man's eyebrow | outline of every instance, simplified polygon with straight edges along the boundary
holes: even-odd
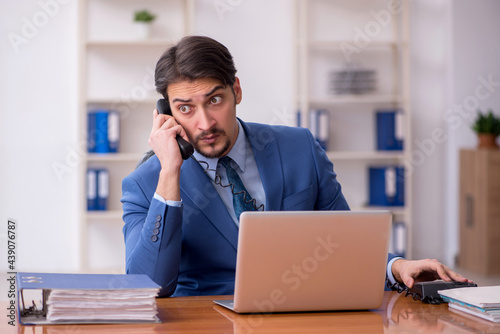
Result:
[[[192,101],[191,99],[183,100],[185,99],[176,98],[172,100],[172,103],[179,102],[187,103]]]
[[[224,89],[224,86],[223,85],[219,85],[215,87],[211,90],[211,91],[206,94],[205,93],[205,97],[207,97],[211,95],[215,92],[220,89]]]
[[[216,91],[220,89],[224,89],[224,87],[223,85],[220,85],[216,86],[209,92],[203,95],[206,97],[207,97],[211,95],[216,92]],[[173,103],[177,102],[188,103],[192,101],[192,99],[186,99],[176,98],[172,100],[172,104]]]

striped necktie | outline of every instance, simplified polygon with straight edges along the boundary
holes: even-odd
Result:
[[[232,187],[233,201],[233,205],[236,216],[238,221],[239,221],[241,213],[244,211],[254,211],[256,210],[253,199],[244,186],[238,174],[235,169],[230,166],[231,158],[226,156],[227,157],[220,158],[219,161],[225,168],[228,181]]]

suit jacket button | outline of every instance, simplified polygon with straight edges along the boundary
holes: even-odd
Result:
[[[157,215],[156,218],[156,220],[157,222],[162,220],[162,216],[161,215]]]
[[[155,224],[155,227],[158,228],[162,225],[161,224],[158,220]]]
[[[151,236],[151,238],[152,242],[156,242],[158,239],[157,235],[155,235]]]
[[[155,236],[159,234],[159,229],[157,228],[156,227],[153,231],[153,233]]]

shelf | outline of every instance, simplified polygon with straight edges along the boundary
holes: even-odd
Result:
[[[87,199],[84,195],[78,210],[80,230],[80,271],[99,270],[96,268],[113,268],[118,265],[122,266],[125,250],[120,230],[123,225],[121,208],[122,180],[131,173],[146,151],[150,150],[148,140],[151,129],[152,112],[161,95],[156,92],[154,82],[156,62],[164,51],[185,36],[193,34],[194,0],[175,0],[171,1],[157,0],[78,0],[79,41],[78,45],[79,65],[79,90],[78,95],[79,113],[78,117],[80,142],[84,144],[88,142],[88,111],[103,108],[120,112],[119,133],[119,153],[81,153],[82,166],[80,174],[79,186],[81,195],[87,193],[87,168],[106,168],[109,173],[109,190],[107,194],[107,211],[87,211]],[[151,38],[139,38],[131,14],[145,6],[158,16],[152,28]],[[110,255],[103,258],[102,254]]]
[[[86,101],[87,104],[118,104],[116,103],[123,104],[132,104],[136,103],[141,104],[151,104],[156,105],[157,99],[161,98],[163,97],[158,94],[158,96],[148,97],[142,99],[126,98],[88,98]]]
[[[402,151],[388,151],[384,152],[380,151],[328,151],[327,154],[328,158],[333,161],[344,160],[401,160],[405,157]]]
[[[112,221],[117,220],[117,219],[121,221],[123,213],[121,210],[109,210],[107,211],[87,211],[86,216],[88,220],[108,220]]]
[[[310,104],[323,105],[346,104],[352,104],[359,103],[363,104],[384,103],[396,103],[400,104],[404,102],[404,100],[401,96],[397,95],[387,94],[361,94],[357,95],[351,94],[344,95],[338,95],[327,97],[311,97],[309,100]]]
[[[86,46],[89,47],[97,46],[101,47],[128,47],[133,46],[154,47],[164,47],[166,48],[174,44],[173,43],[172,40],[160,39],[154,39],[142,40],[139,39],[135,40],[92,40],[86,41]]]
[[[369,45],[363,46],[357,46],[353,40],[343,40],[341,41],[310,41],[306,42],[302,41],[299,42],[299,46],[304,45],[311,50],[339,50],[343,47],[349,46],[353,46],[359,49],[366,50],[375,50],[392,49],[406,47],[409,45],[405,42],[383,41],[370,41]]]
[[[373,19],[373,14],[387,5],[386,1],[362,0],[326,0],[318,1],[296,0],[297,33],[295,38],[297,78],[295,87],[297,94],[297,106],[303,126],[311,126],[313,135],[320,136],[332,150],[325,153],[335,166],[335,170],[342,183],[343,190],[352,210],[387,210],[393,212],[395,220],[406,223],[406,255],[411,259],[412,221],[412,181],[410,175],[404,177],[404,207],[367,206],[369,195],[370,180],[369,167],[377,166],[405,165],[405,160],[411,155],[411,111],[409,81],[409,1],[403,0],[401,4],[402,14],[391,18],[390,24],[381,26],[376,34],[367,30]],[[393,127],[394,135],[401,133],[405,139],[403,151],[376,151],[377,131],[377,111],[386,109],[401,110],[404,115]],[[355,88],[358,82],[367,84],[376,79],[376,88],[365,94],[335,94],[334,88],[337,82],[342,83],[343,77],[339,76],[340,71],[347,71],[352,68],[372,70],[375,78],[366,76],[352,77],[353,83],[351,87]],[[311,111],[318,109],[328,110],[327,117],[318,120],[311,117]]]
[[[138,162],[144,153],[144,152],[140,153],[101,153],[103,154],[95,153],[88,153],[87,157],[87,161],[92,162]]]
[[[408,214],[408,210],[404,207],[400,207],[390,206],[387,207],[383,206],[363,206],[361,207],[351,207],[352,212],[353,211],[362,211],[381,210],[390,211],[393,215],[398,216],[404,216]]]

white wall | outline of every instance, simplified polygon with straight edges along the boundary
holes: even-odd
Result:
[[[410,22],[411,40],[410,46],[411,60],[411,88],[412,126],[413,188],[413,258],[437,258],[443,262],[443,241],[446,237],[444,233],[443,224],[445,214],[442,203],[444,199],[445,187],[445,172],[444,168],[446,147],[445,143],[436,143],[433,139],[433,131],[446,131],[446,126],[441,118],[442,112],[445,108],[446,101],[448,69],[447,64],[449,55],[447,41],[450,37],[449,16],[450,8],[449,1],[420,0],[411,2],[411,18]]]
[[[451,262],[458,251],[458,215],[459,169],[458,162],[460,149],[467,148],[474,148],[477,142],[476,137],[470,127],[475,117],[477,108],[485,111],[491,108],[500,117],[500,44],[497,37],[500,33],[500,22],[498,18],[500,11],[500,1],[490,0],[473,1],[467,0],[453,0],[452,5],[453,19],[452,23],[453,37],[451,45],[451,55],[449,62],[451,76],[449,84],[450,90],[447,100],[447,106],[446,115],[449,137],[447,144],[448,155],[444,166],[447,176],[446,201],[447,213],[445,230],[448,237],[445,249],[445,257]]]
[[[212,37],[224,44],[233,55],[243,91],[243,99],[237,110],[238,116],[247,121],[260,122],[271,124],[282,124],[295,125],[295,111],[293,107],[293,93],[294,66],[293,61],[294,45],[293,1],[285,0],[219,1],[196,0],[195,5],[195,16],[194,33]],[[227,7],[216,6],[217,3],[225,3]]]
[[[0,90],[1,100],[0,123],[0,233],[2,242],[0,268],[6,270],[5,236],[8,217],[17,220],[17,270],[76,270],[78,263],[78,238],[76,210],[77,206],[76,172],[68,173],[62,181],[58,180],[51,166],[56,161],[64,162],[70,145],[74,147],[77,139],[76,126],[76,97],[77,77],[76,43],[77,15],[75,1],[59,1],[63,4],[53,1],[53,5],[42,7],[38,1],[32,0],[21,2],[14,0],[0,2],[1,25],[0,40],[0,71],[1,75]],[[8,38],[14,38],[18,42],[11,43]],[[45,4],[51,1],[40,1]]]
[[[72,271],[78,268],[78,235],[76,213],[81,194],[75,174],[69,171],[60,182],[52,169],[53,162],[64,162],[71,153],[70,147],[77,147],[77,61],[76,57],[77,19],[76,1],[44,0],[40,3],[62,3],[56,8],[44,10],[38,0],[3,0],[0,4],[1,25],[0,54],[1,77],[0,88],[2,107],[0,114],[0,181],[2,186],[0,194],[0,239],[4,246],[7,218],[15,218],[18,223],[18,251],[17,270]],[[424,161],[415,168],[414,191],[414,257],[435,257],[450,264],[457,249],[456,236],[457,151],[461,146],[474,146],[474,138],[466,123],[455,129],[443,119],[443,114],[456,103],[460,103],[475,90],[478,77],[492,74],[495,81],[500,81],[498,43],[493,42],[500,25],[494,15],[499,12],[500,2],[493,0],[465,0],[453,1],[413,0],[411,18],[412,40],[411,47],[413,127],[413,147],[422,151],[430,149]],[[279,124],[293,124],[294,75],[292,1],[283,0],[227,1],[235,5],[230,10],[218,15],[213,1],[197,0],[194,33],[212,36],[228,46],[235,58],[244,93],[237,113],[245,120]],[[43,19],[41,12],[50,13],[28,40],[15,51],[6,36],[10,33],[23,34],[23,26],[36,19]],[[450,130],[448,140],[434,146],[417,145],[431,138],[434,129]],[[481,106],[491,106],[499,110],[499,95],[496,91],[491,98],[481,102]],[[1,271],[6,270],[6,261],[0,261]]]
[[[414,217],[413,250],[414,258],[437,258],[452,267],[455,263],[455,257],[458,252],[458,204],[459,178],[458,153],[461,148],[473,148],[476,144],[475,134],[470,128],[477,108],[484,110],[491,108],[500,115],[500,69],[497,62],[500,57],[500,45],[495,42],[495,37],[500,31],[500,24],[496,18],[500,10],[500,1],[444,0],[440,1],[426,0],[412,1],[411,46],[413,137],[413,150],[421,152],[425,158],[415,168],[414,181]],[[482,88],[478,97],[476,88],[483,83],[480,78],[495,81],[490,91]]]

